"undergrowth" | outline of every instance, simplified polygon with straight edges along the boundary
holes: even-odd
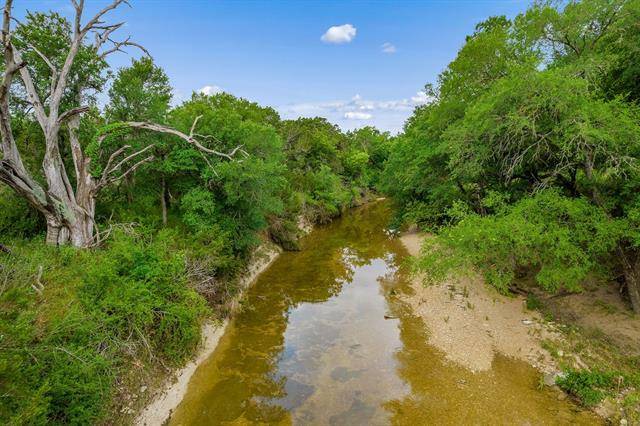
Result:
[[[89,251],[47,247],[40,241],[14,242],[11,254],[0,254],[0,396],[0,417],[13,424],[94,424],[102,420],[110,403],[118,378],[131,369],[131,363],[178,365],[192,353],[200,340],[200,325],[208,311],[205,301],[188,283],[185,272],[187,250],[173,249],[171,236],[159,234],[154,239],[120,233],[103,249]]]

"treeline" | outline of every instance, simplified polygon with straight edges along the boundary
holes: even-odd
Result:
[[[109,100],[102,113],[96,106],[87,112],[81,123],[81,138],[91,159],[91,174],[99,178],[107,168],[112,169],[131,151],[143,162],[129,173],[118,173],[101,192],[96,202],[94,244],[98,244],[110,225],[130,224],[141,230],[154,231],[166,226],[183,228],[194,235],[209,234],[230,250],[227,254],[244,256],[259,243],[259,234],[265,232],[276,241],[290,247],[295,247],[300,219],[321,224],[340,214],[343,209],[363,199],[376,184],[391,145],[390,135],[369,127],[345,133],[321,117],[282,121],[275,110],[225,93],[208,96],[194,93],[190,100],[171,108],[171,89],[166,74],[145,56],[117,72],[108,93]],[[4,237],[38,238],[47,232],[45,217],[9,187],[2,186],[2,203],[4,214],[0,219],[0,231]],[[27,108],[13,113],[15,139],[23,143],[22,158],[30,170],[38,171],[43,160],[43,133]],[[152,123],[178,130],[221,155],[211,155],[178,137],[132,128],[127,123]],[[66,170],[73,170],[72,154],[62,133],[61,154]],[[25,25],[30,25],[33,20],[45,20],[47,16],[33,15]],[[123,146],[128,150],[113,157]]]
[[[539,287],[551,293],[579,291],[588,276],[600,276],[607,280],[618,280],[631,308],[640,313],[640,178],[639,174],[640,142],[640,55],[640,3],[636,0],[584,0],[567,2],[537,2],[515,18],[493,17],[479,24],[434,85],[426,86],[433,102],[416,109],[393,148],[381,180],[384,191],[392,195],[399,209],[399,222],[416,223],[438,235],[426,243],[420,265],[434,281],[470,267],[481,272],[489,283],[505,293],[530,276]]]
[[[297,250],[300,223],[325,223],[349,207],[365,201],[377,184],[392,142],[389,135],[370,128],[345,133],[322,118],[281,119],[275,110],[224,93],[208,96],[194,93],[190,99],[172,107],[172,90],[165,72],[146,57],[132,61],[131,66],[112,72],[108,67],[100,47],[81,38],[58,102],[54,96],[79,33],[73,23],[54,12],[28,14],[24,22],[12,26],[11,39],[5,39],[5,69],[17,73],[0,94],[3,138],[0,174],[0,355],[0,418],[4,424],[72,424],[119,423],[132,420],[141,384],[190,358],[200,339],[200,327],[204,318],[225,316],[228,301],[237,294],[236,281],[256,247],[269,238],[287,249]],[[101,92],[108,102],[100,109],[96,101]],[[98,32],[114,29],[106,24],[95,24]],[[20,50],[24,69],[15,65]]]

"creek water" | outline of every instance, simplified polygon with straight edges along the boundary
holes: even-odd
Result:
[[[415,318],[401,300],[401,294],[410,290],[404,264],[408,255],[398,239],[390,238],[385,230],[391,213],[384,201],[355,209],[330,225],[317,229],[304,239],[302,251],[283,253],[248,291],[241,311],[229,325],[213,355],[198,368],[191,381],[185,398],[173,414],[169,425],[270,424],[354,425],[491,424],[525,425],[554,424],[598,424],[598,419],[567,401],[559,401],[557,392],[538,388],[539,374],[524,362],[497,356],[490,371],[473,373],[446,360],[443,354],[428,344],[428,332],[420,319]]]

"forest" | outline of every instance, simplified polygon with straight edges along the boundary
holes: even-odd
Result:
[[[427,240],[415,265],[432,283],[465,271],[477,271],[501,293],[562,295],[581,291],[587,278],[615,281],[631,313],[640,311],[640,0],[585,0],[565,3],[537,2],[512,20],[498,15],[480,23],[436,81],[425,85],[430,102],[416,108],[398,136],[369,127],[345,132],[324,118],[282,119],[276,110],[227,93],[207,95],[194,92],[187,101],[175,102],[168,76],[145,47],[121,34],[124,23],[113,22],[109,15],[127,2],[115,0],[93,16],[84,13],[84,0],[72,0],[75,21],[52,11],[29,12],[20,23],[12,17],[12,0],[6,0],[2,17],[3,75],[0,89],[0,418],[6,424],[105,424],[137,382],[161,370],[183,365],[197,351],[203,321],[227,317],[230,301],[238,295],[238,281],[257,247],[269,240],[290,251],[300,250],[301,223],[326,224],[350,208],[385,195],[396,210],[393,227],[401,230],[413,225],[435,237]],[[582,388],[566,385],[584,399],[591,397],[590,388],[606,388],[613,377],[604,371],[595,379],[606,384]],[[113,70],[107,60],[125,50],[135,53],[128,66]],[[627,381],[640,385],[640,376],[624,372]],[[569,376],[582,387],[584,375]],[[640,357],[628,369],[640,369]]]

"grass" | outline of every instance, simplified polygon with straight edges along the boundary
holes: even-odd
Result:
[[[608,314],[614,314],[618,312],[618,309],[614,306],[613,305],[602,300],[597,300],[594,302],[594,306],[599,309]]]
[[[591,407],[600,403],[606,396],[610,396],[619,391],[621,387],[631,380],[622,373],[615,371],[600,371],[596,370],[592,371],[584,370],[566,369],[564,377],[558,378],[556,382],[559,387],[577,398],[584,406]]]

